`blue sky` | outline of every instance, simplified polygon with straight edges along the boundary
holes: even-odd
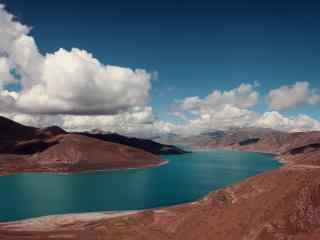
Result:
[[[133,68],[139,68],[158,73],[158,78],[153,80],[150,101],[155,117],[164,120],[174,120],[168,112],[175,100],[179,100],[192,96],[206,97],[215,89],[226,91],[236,88],[242,83],[251,84],[259,82],[260,103],[253,108],[258,112],[265,112],[269,107],[263,102],[270,90],[286,85],[292,85],[299,81],[308,81],[311,89],[320,88],[319,64],[320,60],[320,36],[319,32],[320,20],[320,4],[313,1],[172,1],[165,0],[155,4],[150,1],[103,1],[99,0],[83,1],[70,0],[66,1],[8,0],[3,2],[7,10],[17,17],[18,21],[32,27],[31,34],[36,41],[41,53],[54,52],[60,48],[69,49],[74,48],[85,49],[102,63]],[[307,105],[282,111],[285,116],[292,116],[301,113],[320,119],[319,104]]]

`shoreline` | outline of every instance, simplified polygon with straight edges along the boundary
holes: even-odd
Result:
[[[6,228],[6,227],[19,229],[16,231],[28,231],[31,227],[33,232],[34,230],[41,231],[48,231],[56,229],[56,228],[72,222],[79,221],[83,222],[104,220],[123,216],[127,216],[138,213],[140,211],[131,210],[133,211],[119,211],[97,212],[77,213],[61,214],[57,214],[30,218],[14,221],[0,222],[0,228],[2,227]]]
[[[151,164],[139,167],[133,167],[113,168],[106,169],[86,170],[80,170],[72,171],[74,170],[64,171],[48,171],[44,170],[32,171],[10,172],[6,173],[0,173],[0,177],[11,176],[21,174],[51,174],[64,175],[77,174],[81,174],[97,172],[113,172],[120,171],[135,170],[153,168],[168,164],[169,162],[168,160],[162,159],[161,158],[161,162],[157,164]]]
[[[145,169],[154,168],[162,166],[167,164],[170,162],[167,160],[161,160],[163,161],[158,164],[152,164],[144,166],[138,167],[132,167],[126,168],[128,167],[120,168],[101,169],[93,170],[82,170],[78,171],[62,172],[25,172],[23,173],[30,174],[28,173],[45,174],[50,174],[67,175],[78,174],[82,174],[98,172],[112,172],[123,171]],[[22,173],[18,173],[16,174],[20,174]]]
[[[91,220],[90,216],[96,215],[100,215],[101,219],[106,219],[115,217],[120,216],[125,216],[137,213],[140,213],[148,211],[162,211],[163,209],[172,208],[188,205],[195,205],[204,199],[206,199],[209,195],[222,189],[232,187],[240,183],[244,182],[249,178],[261,175],[265,173],[274,171],[290,165],[290,162],[281,158],[281,155],[277,154],[261,152],[257,151],[249,151],[241,149],[221,148],[215,148],[209,149],[193,149],[195,152],[224,150],[229,151],[235,151],[253,153],[270,155],[273,161],[277,161],[283,164],[278,168],[270,170],[264,171],[256,175],[251,176],[239,182],[236,182],[226,187],[218,189],[211,191],[202,197],[194,201],[188,202],[184,202],[172,205],[150,208],[134,210],[107,211],[92,212],[74,213],[59,214],[47,215],[37,217],[33,217],[19,220],[7,221],[0,221],[0,227],[8,224],[11,225],[20,225],[26,223],[35,222],[45,220],[55,219],[57,221],[62,221],[62,222],[66,219],[73,218],[74,221],[78,221],[85,220],[89,221]],[[124,168],[116,169],[94,170],[87,170],[76,172],[29,172],[15,173],[18,174],[31,174],[29,173],[51,174],[49,173],[63,175],[102,172],[124,171],[131,170],[135,170],[153,168],[159,167],[171,163],[167,160],[163,159],[163,162],[156,165],[147,166],[139,168]]]

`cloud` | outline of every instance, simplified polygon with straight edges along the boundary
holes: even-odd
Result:
[[[91,54],[83,50],[73,49],[69,52],[62,48],[53,54],[47,54],[43,63],[41,79],[22,91],[17,102],[18,106],[24,111],[49,114],[114,114],[119,112],[126,111],[133,107],[145,105],[149,95],[150,83],[150,74],[143,70],[133,70],[126,68],[101,64],[97,59],[93,58]]]
[[[271,90],[267,97],[267,101],[270,109],[277,110],[285,110],[306,104],[316,104],[320,102],[320,95],[317,89],[310,89],[309,82],[297,82],[291,86],[283,86],[277,89]]]
[[[205,98],[203,99],[197,96],[192,97],[188,97],[182,100],[180,104],[181,109],[185,111],[196,110],[210,110],[222,108],[227,105],[232,106],[243,109],[251,108],[257,104],[259,99],[259,93],[255,90],[255,86],[250,84],[242,84],[236,88],[229,91],[225,91],[223,92],[219,90],[215,90]]]
[[[149,94],[151,87],[151,79],[158,78],[158,72],[149,73],[142,69],[133,69],[103,64],[86,51],[75,48],[68,50],[62,48],[53,53],[41,54],[35,40],[30,34],[31,28],[17,21],[14,16],[6,11],[3,5],[0,6],[0,113],[18,122],[28,125],[39,127],[57,125],[71,131],[91,130],[93,128],[127,134],[145,133],[161,131],[154,124],[154,119],[152,108],[148,106]],[[21,89],[17,92],[6,90],[8,84],[19,84]]]
[[[2,58],[0,54],[0,73],[1,78],[0,83],[0,89],[1,91],[4,87],[4,86],[12,83],[16,83],[16,80],[11,73],[12,66],[8,59],[4,57],[3,56]]]
[[[195,133],[199,133],[207,131],[215,130],[220,129],[227,129],[230,127],[245,127],[250,125],[257,117],[256,113],[247,109],[242,109],[232,105],[225,105],[217,111],[216,110],[208,111],[201,111],[198,118],[190,120],[187,124],[186,130],[191,131]]]
[[[224,128],[232,124],[235,125],[244,125],[248,115],[255,115],[249,109],[255,106],[259,100],[259,94],[256,90],[256,85],[246,84],[241,84],[236,88],[226,91],[215,90],[205,98],[201,98],[198,96],[188,97],[176,103],[171,109],[171,114],[186,120],[189,116],[192,125],[195,125],[196,130],[197,128],[203,129]]]
[[[18,94],[14,92],[10,92],[6,90],[0,90],[0,112],[10,112],[14,111],[15,107],[16,99],[17,95]]]
[[[286,117],[277,111],[273,111],[262,114],[253,111],[259,100],[259,94],[257,90],[259,83],[249,84],[244,83],[237,87],[227,91],[215,90],[204,98],[197,96],[188,97],[177,102],[172,108],[171,114],[184,120],[184,124],[175,124],[155,119],[152,108],[148,104],[151,85],[151,79],[158,79],[158,72],[150,73],[142,69],[134,69],[104,64],[87,51],[76,48],[69,50],[61,48],[54,53],[41,54],[35,40],[30,34],[31,28],[19,22],[0,5],[0,113],[16,121],[29,125],[40,127],[52,125],[57,125],[72,131],[90,130],[94,128],[133,136],[150,137],[165,133],[176,133],[186,135],[190,135],[218,129],[225,129],[233,126],[244,127],[251,126],[272,128],[289,131],[320,130],[320,122],[306,115],[299,115],[295,117]],[[320,102],[320,95],[316,89],[310,89],[309,82],[298,82],[292,86],[285,86],[271,91],[267,98],[270,108],[274,110],[282,110],[305,104],[316,104]],[[9,84],[19,84],[21,89],[17,92],[8,90]],[[167,88],[168,92],[174,90]]]
[[[155,129],[153,112],[151,107],[135,107],[130,112],[126,112],[113,115],[101,115],[97,116],[87,115],[53,115],[33,114],[35,115],[14,112],[8,113],[1,113],[1,114],[13,120],[23,124],[38,127],[56,125],[70,131],[89,131],[93,129],[97,129],[109,132],[115,132],[127,135],[137,136],[138,133],[150,136],[154,134]]]
[[[4,5],[0,4],[0,34],[1,36],[0,41],[0,45],[4,47],[5,49],[9,49],[13,41],[18,38],[29,33],[30,29],[30,28],[16,21],[15,22],[15,17],[4,9]]]
[[[277,111],[267,112],[262,114],[251,110],[258,102],[259,98],[259,94],[256,90],[257,85],[243,84],[232,90],[222,92],[218,90],[214,90],[210,95],[203,99],[197,96],[187,97],[172,107],[172,115],[179,117],[185,120],[185,124],[175,125],[169,125],[170,132],[186,135],[195,135],[204,132],[230,128],[231,127],[257,127],[272,128],[285,131],[301,131],[320,130],[320,122],[306,115],[299,115],[295,117],[286,117]],[[309,101],[316,102],[317,98],[314,90],[310,90],[308,84],[302,83],[304,88],[308,90],[306,95],[310,96]],[[298,83],[296,88],[301,88],[301,83]]]
[[[14,69],[20,77],[19,82],[22,89],[15,100],[15,109],[20,112],[34,114],[63,114],[82,115],[115,114],[130,111],[136,107],[144,107],[148,101],[152,75],[144,70],[140,69],[135,70],[128,68],[109,65],[105,65],[86,51],[74,48],[69,51],[62,48],[55,52],[44,55],[40,54],[34,38],[30,36],[30,28],[16,21],[13,16],[6,11],[3,6],[0,6],[0,33],[1,37],[0,42],[0,89],[4,89],[7,84],[11,83],[16,79],[10,71]]]
[[[66,115],[34,115],[19,113],[8,113],[5,115],[16,121],[29,125],[40,127],[52,125],[58,125],[70,131],[82,131],[91,130],[95,128],[106,131],[115,132],[126,135],[150,138],[164,134],[173,133],[183,135],[196,135],[204,132],[227,129],[231,127],[256,127],[271,128],[290,132],[303,131],[320,130],[320,122],[306,115],[300,115],[293,117],[287,117],[276,111],[268,112],[261,114],[248,109],[244,109],[229,105],[225,105],[218,110],[214,109],[205,111],[200,111],[192,118],[185,117],[185,122],[181,124],[174,124],[170,122],[155,119],[153,112],[151,107],[135,107],[130,112],[126,112],[113,115],[97,116],[88,115],[84,116]],[[12,93],[6,93],[10,96]],[[13,94],[12,98],[16,98]]]
[[[281,130],[292,132],[305,131],[320,130],[320,122],[306,115],[301,114],[295,117],[288,118],[275,111],[271,111],[273,112],[267,112],[262,115],[256,122],[254,125],[256,126]]]
[[[130,112],[113,115],[105,116],[71,116],[69,115],[63,116],[63,125],[66,129],[78,131],[87,130],[91,130],[93,125],[94,127],[105,131],[109,131],[123,133],[127,133],[144,125],[149,125],[153,123],[154,119],[151,107],[141,108],[137,107]]]
[[[204,132],[208,132],[218,130],[226,130],[232,127],[255,127],[270,128],[282,131],[292,132],[309,131],[320,131],[320,121],[303,114],[293,117],[287,117],[276,111],[268,112],[261,114],[251,111],[237,108],[229,106],[224,108],[219,115],[214,115],[208,114],[200,115],[197,119],[192,119],[183,124],[162,123],[166,128],[166,133],[174,133],[187,136],[192,135],[196,135]]]

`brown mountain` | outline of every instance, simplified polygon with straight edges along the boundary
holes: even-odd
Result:
[[[49,140],[50,138],[60,134],[67,134],[64,130],[58,127],[51,127],[42,129],[38,128],[31,127],[20,124],[11,120],[0,116],[0,133],[1,131],[0,140],[0,154],[30,154],[45,150],[47,148],[52,145],[53,141]]]
[[[192,148],[199,149],[221,148],[236,149],[247,151],[254,151],[277,154],[283,154],[290,150],[290,149],[297,148],[320,142],[320,132],[301,132],[291,133],[279,131],[271,129],[259,128],[234,128],[226,131],[217,131],[205,133],[198,135],[181,138],[177,138],[171,141],[172,144],[183,144]]]
[[[132,137],[128,137],[124,136],[114,133],[76,133],[85,136],[95,138],[104,141],[116,143],[125,145],[141,149],[154,154],[161,155],[183,154],[187,153],[187,152],[172,145],[163,144],[147,139],[141,139]]]
[[[107,169],[128,168],[143,167],[161,164],[163,161],[156,155],[138,149],[123,145],[110,142],[106,142],[84,136],[72,134],[58,135],[53,141],[57,143],[42,152],[37,153],[28,158],[31,163],[42,166],[52,166],[60,168],[63,168],[68,171],[76,171],[92,169]]]
[[[13,140],[13,141],[30,139],[34,137],[36,135],[37,129],[32,127],[28,127],[18,123],[6,118],[0,116],[0,133],[1,131],[0,140],[2,141],[6,140],[7,141]]]
[[[22,141],[29,140],[37,138],[41,139],[45,139],[49,137],[61,134],[65,134],[67,132],[62,129],[62,128],[55,126],[50,127],[41,129],[41,128],[30,127],[28,126],[23,125],[4,117],[0,116],[0,131],[1,133],[0,137],[0,141]]]
[[[49,138],[51,138],[63,134],[70,134],[58,126],[54,126],[43,128],[36,128],[22,125],[11,120],[0,116],[0,129],[1,133],[0,140],[0,153],[7,154],[30,154],[42,151],[51,146],[54,141]],[[102,133],[96,134],[84,132],[72,133],[74,134],[85,136],[103,141],[120,144],[140,149],[157,155],[178,154],[183,154],[187,152],[171,145],[161,144],[152,140],[135,138],[131,138],[113,133]]]
[[[184,153],[181,150],[173,146],[165,145],[148,140],[128,138],[120,135],[92,135],[83,133],[71,134],[56,126],[41,129],[22,125],[6,118],[0,116],[0,129],[1,133],[0,140],[0,174],[25,171],[69,171],[94,170],[104,169],[145,167],[158,165],[164,162],[155,154],[169,153],[176,154]]]

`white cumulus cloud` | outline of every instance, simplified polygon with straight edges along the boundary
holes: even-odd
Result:
[[[227,91],[214,90],[213,92],[203,99],[197,96],[192,97],[188,97],[182,100],[180,104],[182,110],[195,110],[206,109],[210,110],[214,109],[218,109],[227,105],[230,105],[239,108],[243,109],[250,108],[256,105],[259,99],[259,93],[255,90],[255,86],[250,84],[242,84],[234,89]]]
[[[293,117],[287,117],[276,111],[261,113],[253,111],[251,108],[257,104],[259,99],[259,94],[256,89],[257,85],[242,84],[238,87],[228,91],[224,91],[214,90],[210,95],[203,99],[197,96],[189,97],[185,98],[173,107],[172,114],[185,120],[184,124],[176,124],[168,125],[171,132],[187,135],[194,135],[202,132],[213,131],[219,129],[227,129],[231,127],[257,127],[272,128],[285,131],[303,131],[320,130],[320,122],[306,115],[300,115]],[[303,82],[291,87],[282,87],[280,90],[289,91],[283,95],[291,95],[296,99],[301,95],[308,98],[303,100],[314,104],[318,101],[316,91],[310,89],[307,83]],[[272,95],[278,95],[278,99],[283,96],[275,90]],[[290,101],[295,101],[293,105],[296,105],[297,100],[291,100]],[[283,99],[289,98],[287,96]]]
[[[5,113],[1,112],[2,115],[20,123],[31,126],[40,127],[55,125],[59,126],[69,131],[90,131],[94,129],[97,129],[108,132],[116,132],[122,134],[136,136],[142,135],[150,137],[151,136],[160,133],[160,129],[154,119],[153,112],[151,107],[134,107],[131,111],[112,115],[63,115],[61,114],[55,115],[33,114],[35,115],[13,112]]]
[[[271,109],[278,110],[285,110],[290,108],[299,106],[305,104],[316,104],[320,102],[320,95],[317,89],[311,89],[308,82],[297,82],[293,85],[289,86],[283,86],[277,89],[271,90],[267,97],[267,101]]]
[[[267,112],[260,116],[259,118],[254,125],[256,126],[281,130],[292,132],[303,131],[307,131],[320,130],[320,123],[319,121],[308,116],[303,114],[293,117],[286,117],[276,111],[271,111],[273,112]]]
[[[89,115],[92,114],[114,114],[129,111],[133,108],[146,106],[149,96],[149,91],[151,87],[151,74],[141,69],[132,70],[134,69],[103,64],[86,51],[74,48],[69,51],[64,49],[60,49],[54,53],[40,54],[34,38],[30,34],[30,28],[16,21],[14,17],[4,9],[1,4],[0,9],[0,84],[2,90],[7,84],[13,81],[14,77],[10,72],[13,68],[19,75],[22,89],[17,96],[15,107],[18,111],[25,113]]]

